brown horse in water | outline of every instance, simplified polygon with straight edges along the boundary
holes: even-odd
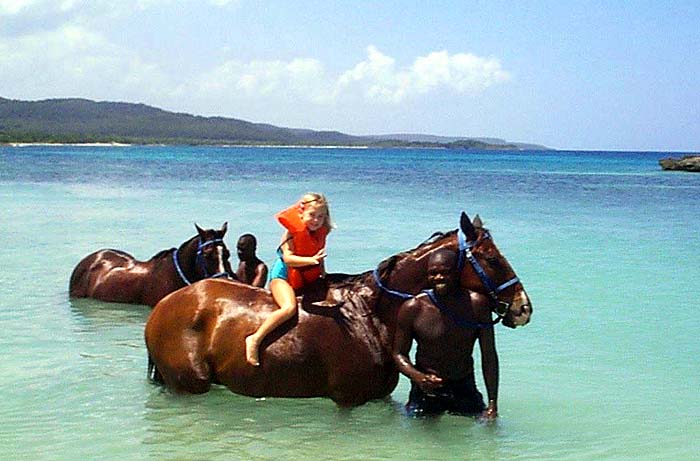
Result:
[[[398,308],[405,299],[425,289],[428,256],[439,248],[449,248],[460,252],[461,283],[464,288],[490,296],[495,310],[505,325],[514,328],[528,323],[532,312],[529,299],[507,260],[502,256],[478,217],[473,224],[463,212],[459,230],[436,235],[416,248],[384,260],[376,270],[357,275],[331,274],[327,277],[328,289],[325,303],[337,304],[336,308],[318,307],[304,299],[298,315],[269,335],[261,345],[261,366],[253,367],[246,363],[244,338],[256,330],[267,314],[277,308],[268,291],[234,282],[206,280],[182,289],[164,298],[153,310],[146,325],[145,338],[149,356],[149,376],[176,392],[189,393],[206,393],[212,384],[223,384],[236,393],[251,396],[308,397],[327,396],[341,406],[353,406],[390,395],[399,379],[391,354]]]
[[[104,301],[155,306],[163,297],[178,289],[205,278],[234,277],[229,261],[230,254],[223,240],[228,226],[225,222],[220,230],[210,229],[204,230],[195,224],[198,234],[183,243],[179,247],[161,251],[145,262],[136,260],[129,254],[118,250],[108,249],[99,250],[85,257],[74,269],[70,279],[69,293],[72,298],[93,298]]]

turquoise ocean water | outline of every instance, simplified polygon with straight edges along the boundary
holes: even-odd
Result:
[[[0,147],[0,354],[0,419],[0,458],[48,460],[235,459],[382,460],[499,460],[700,459],[700,313],[700,174],[662,172],[657,163],[664,153],[558,152],[456,152],[436,150],[138,147]],[[143,260],[194,235],[194,221],[207,228],[229,221],[228,247],[245,231],[259,238],[259,255],[270,263],[281,232],[271,216],[306,191],[326,192],[338,227],[329,238],[328,271],[358,273],[372,268],[385,257],[417,245],[436,231],[456,229],[461,210],[480,215],[522,280],[535,306],[531,324],[515,331],[498,326],[497,341],[501,363],[500,418],[494,426],[450,415],[429,421],[405,419],[400,410],[410,388],[404,377],[390,398],[343,412],[326,399],[253,399],[232,394],[222,387],[200,396],[172,396],[147,382],[143,327],[150,310],[146,307],[67,299],[68,280],[73,267],[85,255],[104,246],[125,250]]]

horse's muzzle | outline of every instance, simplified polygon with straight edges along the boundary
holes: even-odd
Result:
[[[508,313],[503,320],[503,324],[508,327],[513,328],[524,326],[529,323],[532,313],[532,307],[529,298],[525,292],[521,291],[514,299]]]

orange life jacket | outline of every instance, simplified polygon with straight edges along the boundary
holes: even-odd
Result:
[[[292,241],[294,246],[294,254],[300,256],[312,256],[325,247],[328,230],[324,225],[312,233],[308,229],[302,221],[300,215],[300,207],[298,203],[274,215],[276,219],[288,230],[292,237]],[[318,279],[321,274],[321,265],[311,265],[309,266],[294,267],[288,266],[288,281],[292,287],[296,290]]]

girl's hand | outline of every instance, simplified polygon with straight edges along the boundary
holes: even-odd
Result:
[[[326,254],[325,248],[324,248],[320,250],[315,254],[315,255],[311,257],[312,260],[314,265],[320,265],[327,255]]]

